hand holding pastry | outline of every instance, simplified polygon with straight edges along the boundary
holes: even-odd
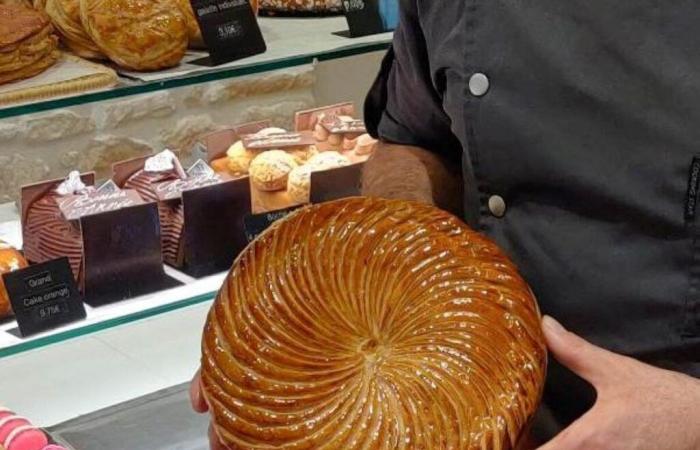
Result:
[[[594,386],[597,392],[597,399],[593,408],[539,450],[700,450],[700,415],[697,410],[700,400],[700,380],[678,373],[653,367],[627,357],[613,353],[593,345],[565,329],[554,319],[546,316],[543,321],[543,329],[549,348],[558,361]]]

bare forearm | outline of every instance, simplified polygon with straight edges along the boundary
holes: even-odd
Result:
[[[366,164],[363,173],[363,195],[419,201],[436,205],[444,209],[457,213],[461,210],[462,188],[461,169],[447,163],[434,153],[415,147],[384,143],[380,143],[380,147]]]

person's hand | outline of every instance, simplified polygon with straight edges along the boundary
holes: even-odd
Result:
[[[594,386],[597,392],[597,400],[592,409],[549,442],[537,450],[700,450],[700,380],[678,373],[656,368],[597,347],[568,331],[552,318],[544,317],[543,328],[549,349],[558,361]]]
[[[201,383],[200,370],[198,370],[192,380],[190,386],[190,398],[193,409],[199,413],[207,413],[209,409],[207,404],[202,394],[202,388]],[[219,439],[210,423],[209,430],[209,438],[211,450],[226,450],[226,447],[221,444]]]

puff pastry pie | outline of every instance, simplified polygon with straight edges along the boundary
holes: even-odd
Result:
[[[80,0],[81,20],[86,31],[103,53],[119,65],[128,69],[146,71],[163,69],[177,65],[185,54],[188,43],[188,32],[184,16],[172,0]]]
[[[45,13],[37,11],[27,6],[19,4],[0,4],[0,84],[31,77],[42,72],[51,66],[59,59],[60,53],[57,48],[57,38],[53,33],[53,29],[49,19]]]
[[[80,14],[80,0],[46,0],[45,6],[45,10],[62,37],[64,44],[69,48],[77,55],[85,58],[96,59],[103,59],[104,57],[95,43],[87,34],[82,24]]]
[[[373,449],[465,449],[512,450],[520,442],[538,406],[544,382],[546,354],[537,304],[529,287],[497,246],[452,216],[428,205],[393,200],[353,198],[303,208],[278,222],[251,243],[236,260],[209,313],[202,341],[202,388],[213,417],[214,429],[227,449]]]
[[[189,0],[175,0],[183,14],[187,27],[189,39],[189,46],[192,48],[204,48],[204,43],[200,29],[194,14],[191,4]]]

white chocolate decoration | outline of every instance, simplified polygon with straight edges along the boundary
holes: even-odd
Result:
[[[87,187],[82,181],[79,171],[71,171],[68,176],[66,180],[59,184],[55,191],[62,196],[73,195],[81,193],[85,191]]]

